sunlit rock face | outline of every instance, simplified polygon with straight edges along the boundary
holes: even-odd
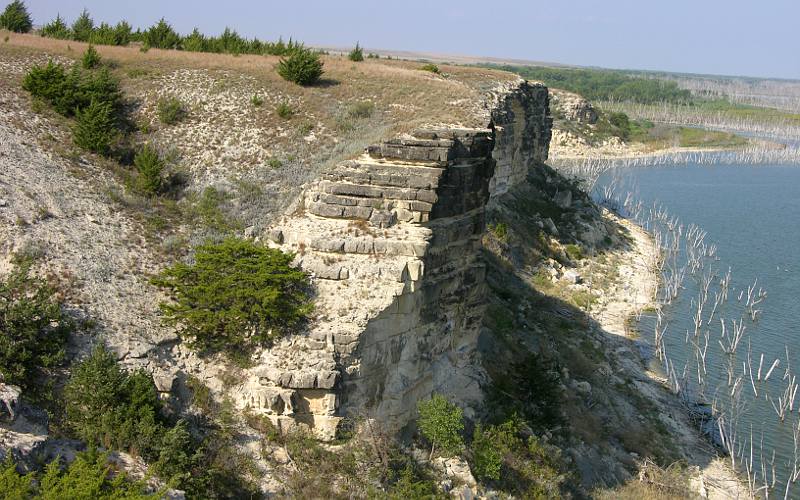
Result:
[[[447,393],[468,409],[481,401],[484,376],[477,358],[477,340],[484,312],[485,272],[480,250],[487,205],[526,178],[527,171],[547,159],[551,125],[546,87],[519,81],[495,95],[487,128],[430,127],[372,146],[359,158],[344,162],[307,186],[297,206],[265,234],[272,245],[297,254],[297,263],[312,274],[315,292],[315,318],[304,333],[283,339],[263,354],[257,367],[249,370],[246,383],[233,392],[238,404],[268,416],[282,430],[305,424],[324,440],[333,438],[343,419],[375,418],[389,431],[400,430],[414,415],[418,401],[436,392]]]

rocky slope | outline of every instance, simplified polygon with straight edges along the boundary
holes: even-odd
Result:
[[[72,313],[96,321],[91,333],[72,339],[70,357],[79,360],[94,342],[108,345],[127,368],[146,368],[175,412],[197,415],[190,385],[207,387],[211,401],[229,401],[242,417],[236,421],[242,450],[252,458],[257,482],[266,494],[291,495],[290,477],[302,470],[286,449],[244,420],[264,417],[281,432],[304,427],[326,442],[342,436],[357,423],[373,422],[389,435],[411,437],[418,402],[440,392],[464,408],[470,426],[500,409],[519,408],[541,412],[538,392],[520,393],[507,384],[520,378],[519,367],[536,362],[557,380],[551,410],[561,423],[531,430],[562,450],[570,477],[563,490],[578,497],[633,477],[640,457],[656,457],[663,463],[683,458],[697,465],[711,458],[709,450],[695,451],[696,434],[669,403],[669,395],[646,375],[639,343],[619,325],[646,300],[622,301],[626,294],[647,295],[626,263],[642,257],[642,234],[599,208],[573,184],[546,166],[553,132],[547,88],[505,74],[465,68],[447,68],[444,76],[425,74],[407,62],[353,64],[329,58],[331,85],[300,90],[264,74],[262,59],[102,48],[103,56],[115,60],[138,127],[137,139],[176,150],[174,170],[187,176],[186,197],[174,203],[191,207],[191,198],[210,186],[225,194],[221,210],[237,217],[236,233],[296,254],[296,263],[312,275],[316,314],[306,329],[258,352],[252,367],[238,368],[221,356],[201,357],[162,324],[156,306],[164,299],[147,278],[175,258],[187,258],[186,249],[174,241],[193,243],[218,234],[216,229],[181,220],[162,228],[166,207],[147,207],[126,192],[117,165],[71,149],[68,124],[34,105],[18,84],[27,67],[56,55],[68,63],[75,54],[62,43],[15,36],[1,52],[0,104],[0,274],[8,271],[13,253],[26,252],[37,257],[39,272],[59,278]],[[62,454],[79,446],[48,435],[47,421],[19,414],[19,395],[5,388],[6,410],[0,428],[3,451],[29,458],[46,445]],[[453,493],[494,495],[490,487],[478,485],[464,460],[430,462]],[[190,106],[189,119],[171,127],[156,123],[157,98],[175,94]],[[271,107],[285,101],[295,107],[303,123],[284,121],[248,103],[253,94],[262,95]],[[592,121],[591,111],[574,96],[559,96],[578,120]],[[367,100],[375,105],[376,113],[364,119],[348,115],[349,105]],[[272,158],[281,165],[264,166]]]
[[[308,188],[295,211],[268,231],[269,238],[283,249],[298,253],[298,263],[316,277],[318,321],[300,338],[287,339],[262,356],[247,385],[236,392],[241,395],[240,404],[259,408],[278,423],[308,421],[320,436],[333,439],[341,417],[371,416],[393,431],[413,419],[417,402],[436,392],[450,394],[469,408],[481,401],[481,370],[475,354],[485,299],[483,268],[480,258],[480,239],[485,227],[485,206],[523,180],[528,169],[546,159],[550,128],[546,88],[521,82],[498,93],[489,129],[427,129],[371,147],[363,157],[337,166]]]

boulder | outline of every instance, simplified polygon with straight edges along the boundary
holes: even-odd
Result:
[[[548,217],[543,220],[544,225],[546,230],[551,234],[555,236],[559,234],[558,230],[554,223],[552,219]]]
[[[36,465],[37,457],[41,456],[47,439],[47,435],[24,433],[14,431],[0,428],[0,462],[5,460],[9,453],[21,469],[25,472],[29,471]]]
[[[564,191],[559,191],[555,194],[553,198],[556,205],[562,209],[568,209],[572,204],[572,193],[569,189]]]
[[[583,282],[583,278],[575,269],[570,269],[564,272],[563,277],[568,283],[573,284],[579,284]]]
[[[591,394],[592,388],[589,382],[583,381],[575,381],[573,385],[576,391],[584,395]]]
[[[574,121],[581,123],[593,124],[597,122],[598,115],[591,103],[581,96],[570,92],[560,91],[552,91],[552,103],[555,109],[559,110],[567,120]]]
[[[19,407],[19,402],[21,391],[20,387],[0,383],[0,421],[13,422],[16,418]]]
[[[174,383],[176,378],[176,374],[169,372],[163,372],[159,371],[159,372],[154,373],[153,377],[154,383],[158,392],[165,393],[171,392]]]
[[[284,236],[283,232],[279,229],[272,229],[267,232],[267,238],[271,241],[277,244],[282,244],[284,241]]]
[[[463,485],[473,493],[477,486],[477,482],[474,477],[467,462],[459,457],[446,458],[439,457],[433,460],[433,467],[441,472],[448,478],[452,479],[455,483]]]

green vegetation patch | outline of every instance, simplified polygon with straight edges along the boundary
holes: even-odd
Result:
[[[719,131],[704,130],[699,128],[679,127],[678,131],[679,137],[679,143],[681,147],[723,147],[742,146],[747,144],[747,139],[741,136],[731,133]]]
[[[0,17],[0,28],[19,33],[28,33],[32,28],[32,19],[23,2],[19,0],[15,0],[7,5]]]
[[[112,45],[125,46],[132,42],[142,42],[142,51],[146,52],[149,48],[174,49],[196,52],[204,52],[238,54],[276,55],[285,56],[304,48],[303,44],[290,39],[287,43],[280,39],[275,42],[265,42],[256,38],[250,39],[243,38],[234,30],[227,27],[220,36],[205,36],[196,28],[188,35],[182,37],[164,17],[146,29],[138,29],[134,31],[132,26],[124,20],[113,26],[102,21],[98,26],[85,8],[70,28],[59,14],[55,19],[44,25],[40,31],[40,36],[61,39],[66,39],[87,42],[99,45]],[[30,19],[21,2],[15,1],[5,9],[10,13],[8,18],[10,25],[19,26],[21,30],[30,31]],[[21,22],[17,19],[23,20],[27,17],[27,22]],[[26,16],[18,15],[24,11]],[[22,10],[17,6],[22,4]]]
[[[705,111],[718,112],[730,117],[745,120],[749,120],[767,122],[787,122],[796,125],[800,125],[800,113],[793,113],[776,109],[735,103],[732,103],[724,99],[698,100],[693,107],[701,111]]]
[[[106,68],[96,71],[84,71],[76,65],[69,72],[60,64],[56,64],[51,61],[45,66],[36,65],[32,67],[23,80],[23,88],[29,92],[33,97],[43,99],[54,107],[55,111],[64,116],[71,117],[90,106],[93,102],[100,105],[107,105],[116,113],[121,108],[122,98],[118,82]]]
[[[323,67],[323,63],[318,52],[314,50],[302,48],[294,51],[287,57],[280,60],[276,68],[279,75],[286,80],[301,85],[311,85],[318,82],[324,72]]]
[[[146,30],[142,36],[142,42],[147,46],[151,48],[170,49],[174,49],[180,47],[181,39],[180,35],[162,17],[158,22]]]
[[[157,150],[153,147],[149,145],[144,145],[136,154],[134,160],[134,165],[138,174],[135,185],[138,191],[148,196],[155,196],[162,193],[165,188],[164,174],[165,162],[160,156]]]
[[[464,443],[462,435],[464,429],[463,414],[462,409],[451,403],[443,395],[435,394],[429,400],[418,403],[419,418],[417,424],[422,434],[431,445],[431,457],[437,450],[441,455],[450,456],[458,454],[464,449]]]
[[[94,22],[87,9],[84,8],[79,17],[74,22],[71,27],[72,37],[75,41],[88,42],[94,28]]]
[[[111,75],[107,68],[94,71],[86,71],[76,64],[69,72],[61,65],[49,61],[46,66],[34,65],[24,78],[22,86],[35,98],[42,100],[52,105],[55,111],[63,116],[76,118],[74,129],[74,142],[80,147],[93,152],[105,155],[110,154],[114,143],[121,135],[120,125],[122,121],[122,97],[118,80]],[[99,63],[99,57],[91,46],[84,56],[84,65],[94,67]]]
[[[496,421],[504,421],[515,415],[522,417],[535,429],[553,429],[563,424],[562,405],[562,395],[560,387],[560,378],[554,363],[536,354],[528,354],[522,359],[509,364],[507,369],[494,374],[488,396],[495,414],[493,418]]]
[[[93,449],[76,455],[75,460],[63,469],[58,458],[48,464],[43,474],[31,473],[24,475],[18,474],[10,453],[0,468],[0,498],[13,500],[34,499],[85,499],[108,500],[134,500],[158,498],[154,495],[148,494],[146,484],[142,481],[130,481],[124,472],[114,471],[108,459],[108,453],[100,453]]]
[[[88,70],[96,68],[101,62],[101,57],[93,45],[89,45],[82,58],[82,64],[83,68]]]
[[[114,355],[102,347],[97,347],[87,359],[76,366],[64,392],[67,420],[75,435],[88,443],[110,449],[124,450],[149,460],[156,459],[160,439],[165,429],[160,417],[161,403],[151,376],[143,371],[129,373],[120,368]]]
[[[471,445],[471,467],[476,479],[485,484],[489,484],[502,491],[520,498],[543,498],[552,499],[561,498],[561,488],[567,476],[560,471],[563,467],[558,448],[546,443],[534,435],[525,437],[523,430],[526,425],[518,418],[512,418],[501,424],[485,426],[477,424]]]
[[[275,112],[279,117],[287,120],[294,116],[295,111],[287,101],[283,101],[277,105]]]
[[[436,74],[440,74],[440,70],[438,66],[437,65],[430,63],[426,63],[428,64],[425,64],[419,68],[420,70],[430,72]]]
[[[89,151],[103,155],[110,154],[112,142],[119,136],[113,110],[110,103],[92,101],[87,107],[76,112],[76,123],[73,130],[73,138],[76,145]]]
[[[231,432],[231,412],[225,406],[218,411],[209,394],[205,395],[209,416],[215,421],[206,425],[201,421],[192,429],[184,419],[172,423],[166,416],[151,376],[143,370],[131,372],[122,369],[113,354],[99,345],[86,360],[76,366],[64,392],[68,427],[74,435],[87,442],[91,447],[102,446],[107,449],[124,451],[141,458],[150,465],[153,472],[170,486],[186,491],[188,498],[251,498],[255,490],[247,478],[246,460],[236,449],[235,434]],[[81,497],[62,496],[57,498],[85,498]],[[192,386],[193,393],[200,386]]]
[[[360,62],[364,60],[363,50],[357,42],[355,47],[349,52],[348,57],[349,60],[355,62]]]
[[[160,97],[157,103],[157,114],[160,122],[167,125],[171,125],[177,123],[185,118],[186,112],[184,104],[177,98],[173,96]]]
[[[43,37],[47,37],[59,39],[67,39],[71,38],[72,34],[69,28],[66,24],[63,18],[59,14],[54,20],[44,25],[40,30],[40,35]]]
[[[605,100],[628,101],[647,104],[667,102],[672,103],[687,103],[692,101],[691,93],[687,90],[680,89],[676,83],[656,79],[642,78],[628,75],[621,71],[586,69],[555,68],[532,66],[519,66],[504,65],[498,68],[515,73],[527,79],[540,81],[548,86],[577,93],[590,100]]]
[[[44,280],[33,275],[31,258],[22,258],[15,266],[7,277],[0,282],[0,374],[5,383],[21,386],[25,390],[43,390],[47,385],[42,383],[42,378],[51,375],[53,370],[61,366],[64,360],[64,350],[69,334],[76,329],[76,323],[63,312],[56,288]]]
[[[203,245],[196,249],[193,264],[177,263],[153,279],[153,283],[164,288],[171,294],[173,301],[160,305],[169,324],[180,325],[179,333],[198,348],[213,352],[246,353],[253,347],[266,344],[295,330],[305,319],[312,309],[308,288],[309,284],[307,274],[292,266],[293,255],[259,245],[247,240],[229,238],[220,243]]]
[[[499,240],[503,242],[508,242],[509,232],[508,225],[504,222],[498,222],[496,223],[491,223],[487,225],[487,228],[491,234],[492,234]]]
[[[580,260],[584,258],[583,250],[580,245],[574,244],[568,244],[565,246],[565,250],[570,259],[575,260]]]

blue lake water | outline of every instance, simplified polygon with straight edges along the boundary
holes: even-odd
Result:
[[[756,322],[745,319],[756,370],[760,355],[764,353],[764,373],[775,358],[781,358],[781,363],[767,383],[759,385],[759,398],[753,398],[749,389],[745,393],[750,395],[738,425],[741,435],[749,439],[751,425],[757,447],[763,430],[764,448],[776,450],[774,463],[779,479],[775,497],[783,499],[783,483],[789,463],[794,458],[791,425],[799,419],[800,391],[794,405],[794,412],[781,423],[765,394],[772,394],[773,400],[785,389],[786,346],[793,373],[800,373],[800,166],[708,166],[686,165],[676,166],[621,169],[617,171],[624,180],[623,190],[630,191],[647,205],[659,203],[685,224],[695,223],[707,232],[705,242],[717,244],[717,261],[712,264],[720,277],[731,268],[732,281],[730,294],[732,301],[755,280],[768,294],[764,302],[756,306],[763,312]],[[686,332],[694,330],[692,302],[699,290],[698,280],[688,277],[680,296],[664,309],[669,322],[665,341],[670,357],[681,367],[692,354],[685,342]],[[708,369],[709,389],[706,394],[724,392],[726,379],[722,365],[723,356],[718,345],[719,331],[717,318],[709,323],[710,337]],[[652,338],[652,318],[642,321],[643,336]],[[744,311],[732,306],[723,313],[738,318]],[[746,345],[737,357],[740,372],[746,353]],[[789,496],[800,499],[800,483]]]

